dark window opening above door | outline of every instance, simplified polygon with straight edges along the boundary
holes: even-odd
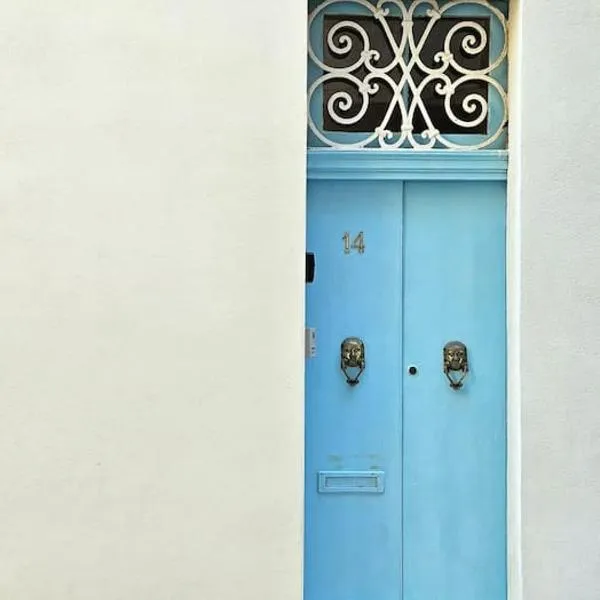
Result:
[[[410,106],[415,98],[414,90],[423,85],[419,95],[424,107],[417,103],[412,120],[414,131],[420,133],[428,128],[427,114],[435,127],[442,133],[486,134],[488,120],[484,104],[474,100],[469,104],[469,97],[488,101],[488,83],[477,79],[460,82],[465,74],[450,64],[444,71],[445,78],[427,78],[430,73],[441,67],[440,55],[444,50],[446,40],[458,67],[471,72],[484,70],[489,67],[489,18],[471,18],[467,21],[478,27],[464,26],[465,18],[441,18],[428,30],[429,18],[415,18],[413,24],[415,43],[423,42],[419,55],[420,61],[411,62],[411,52],[405,51],[406,72],[397,64],[385,73],[401,90],[406,106]],[[378,90],[371,95],[368,107],[363,116],[351,123],[340,122],[334,118],[335,111],[343,108],[344,98],[350,97],[350,108],[344,116],[349,119],[359,114],[362,105],[360,88],[351,80],[341,78],[328,80],[323,87],[323,127],[326,131],[371,132],[385,119],[389,109],[388,128],[394,132],[401,132],[403,120],[399,104],[393,104],[395,89],[381,78],[374,77],[373,82],[378,84]],[[324,58],[326,63],[337,69],[345,69],[360,62],[361,47],[360,40],[361,34],[352,26],[343,26],[344,22],[358,24],[368,36],[371,49],[379,53],[379,59],[373,63],[384,68],[394,62],[394,50],[381,23],[369,16],[331,15],[324,18],[323,36]],[[402,29],[402,18],[387,18],[387,25],[397,45],[401,45]],[[367,67],[363,64],[348,73],[363,82],[369,74]],[[449,110],[445,107],[446,97],[443,86],[457,84],[456,90],[449,96]],[[333,44],[326,42],[334,27]],[[344,35],[350,39],[352,43],[342,45]],[[483,118],[473,119],[473,110]],[[453,28],[457,28],[455,35],[447,36]],[[343,47],[349,48],[346,52],[338,52]],[[455,115],[459,122],[455,122],[450,115]],[[327,108],[331,101],[333,110]]]
[[[500,0],[459,0],[432,2],[405,0],[384,3],[366,0],[329,0],[318,4],[309,15],[309,73],[308,90],[309,112],[309,147],[320,146],[359,148],[367,147],[424,149],[431,148],[474,149],[506,147],[507,103],[507,4]]]

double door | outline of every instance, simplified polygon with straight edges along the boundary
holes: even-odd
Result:
[[[305,545],[304,600],[504,600],[506,596],[506,502],[505,213],[506,187],[504,181],[454,181],[309,179],[307,248],[315,257],[315,280],[307,285],[306,324],[315,333],[313,355],[306,360]]]

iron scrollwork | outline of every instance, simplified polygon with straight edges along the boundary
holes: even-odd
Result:
[[[507,55],[507,17],[489,0],[324,0],[309,16],[309,42],[308,53],[316,75],[311,80],[308,91],[308,127],[320,144],[337,148],[352,148],[379,147],[384,149],[403,148],[423,149],[436,148],[475,150],[493,145],[506,130],[508,118],[507,95],[504,82],[497,76],[497,69],[504,68]],[[471,143],[462,143],[447,135],[425,100],[426,89],[435,89],[436,105],[443,106],[444,118],[466,133],[474,132],[489,117],[491,104],[488,93],[493,95],[499,107],[499,113],[490,124],[490,129]],[[325,131],[318,111],[324,110],[325,117],[335,123],[336,131],[351,130],[382,97],[377,95],[385,88],[387,108],[382,112],[377,125],[349,141],[345,141]],[[503,36],[484,66],[473,66],[461,59],[460,55],[469,59],[491,53],[490,33],[481,25],[481,18],[463,16],[465,7],[474,9],[473,13],[491,19],[496,25],[494,30]],[[310,40],[321,39],[310,34],[330,11],[348,10],[346,6],[352,6],[353,15],[345,15],[327,32],[323,41],[325,53]],[[442,41],[431,45],[437,23],[446,18],[453,23]],[[385,49],[373,38],[369,29],[364,26],[364,17],[370,18],[383,33]],[[343,85],[322,102],[324,89],[337,80]],[[422,34],[415,24],[417,20],[425,22]],[[433,51],[433,63],[424,57]],[[396,33],[399,20],[401,34]],[[489,92],[483,94],[479,85]],[[393,121],[399,113],[399,123]]]

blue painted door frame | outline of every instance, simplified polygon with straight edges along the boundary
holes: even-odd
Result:
[[[506,378],[505,255],[506,153],[501,151],[455,154],[446,152],[412,153],[309,151],[307,250],[316,254],[315,281],[307,285],[306,325],[317,330],[316,355],[306,361],[305,600],[504,600],[506,596]],[[470,368],[462,389],[452,390],[441,368],[444,343],[458,339],[467,345]],[[364,340],[366,367],[358,385],[349,386],[340,368],[340,343],[351,335]]]

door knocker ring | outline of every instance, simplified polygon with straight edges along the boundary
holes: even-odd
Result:
[[[354,386],[359,383],[359,379],[365,369],[365,352],[364,343],[360,338],[354,337],[350,337],[343,340],[341,347],[341,369],[346,377],[346,381],[350,386]]]
[[[469,370],[467,348],[462,342],[457,341],[448,342],[444,347],[443,352],[443,370],[449,382],[452,389],[457,390],[461,388]]]

